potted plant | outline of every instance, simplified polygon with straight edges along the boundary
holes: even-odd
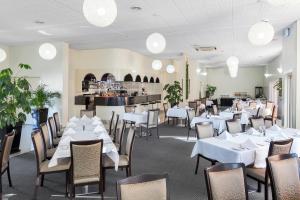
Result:
[[[166,84],[163,89],[164,90],[168,93],[167,94],[164,98],[164,100],[166,100],[170,103],[171,107],[180,104],[178,103],[183,101],[182,94],[182,89],[179,82],[178,81],[174,81],[174,84]]]
[[[214,94],[217,88],[214,86],[208,84],[206,90],[206,97],[211,98]]]
[[[14,130],[16,134],[12,146],[12,152],[16,152],[19,151],[19,148],[22,130],[22,126],[26,119],[26,114],[30,113],[31,109],[30,104],[30,100],[31,94],[30,89],[30,85],[27,79],[23,76],[17,77],[18,72],[22,70],[28,70],[32,68],[26,64],[19,64],[17,73],[13,73],[12,68],[6,68],[0,71],[0,137],[2,142],[4,137],[4,136]]]
[[[274,85],[273,88],[275,88],[278,92],[279,97],[282,97],[282,78],[279,78]]]
[[[60,98],[61,96],[62,95],[58,92],[52,92],[47,90],[45,84],[40,84],[32,93],[31,103],[32,109],[32,116],[36,121],[36,127],[39,127],[40,124],[43,123],[47,122],[48,114],[48,108],[53,106],[53,99],[56,98]]]

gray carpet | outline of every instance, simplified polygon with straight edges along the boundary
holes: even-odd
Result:
[[[187,129],[174,126],[161,125],[159,130],[162,137],[158,140],[155,134],[147,140],[143,138],[136,137],[133,153],[133,175],[148,173],[168,173],[170,178],[169,187],[172,200],[192,200],[207,199],[205,182],[203,173],[203,169],[211,164],[205,160],[201,159],[198,174],[194,176],[195,158],[189,158],[194,144],[193,141],[186,142]],[[13,184],[13,188],[9,188],[6,174],[3,175],[3,193],[11,195],[10,199],[33,199],[34,183],[36,172],[36,166],[34,154],[31,152],[15,157],[11,159],[11,172]],[[44,187],[39,188],[38,193],[38,199],[65,199],[62,197],[53,195],[64,195],[64,183],[65,179],[64,174],[45,175]],[[125,170],[120,170],[117,172],[113,170],[107,170],[105,199],[116,199],[115,185],[117,180],[125,178]],[[250,199],[263,199],[263,193],[257,193],[255,192],[250,194]],[[96,191],[96,187],[91,186],[88,191]],[[77,193],[84,192],[83,188],[77,188]],[[249,183],[255,186],[254,182],[250,181]],[[82,200],[87,198],[78,198]]]

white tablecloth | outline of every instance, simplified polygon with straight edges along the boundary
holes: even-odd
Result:
[[[243,124],[249,124],[249,118],[256,112],[252,110],[244,110],[242,111],[237,111],[233,112],[225,111],[219,113],[220,116],[224,118],[231,119],[233,119],[234,114],[241,114],[241,116],[240,123]]]
[[[212,100],[206,100],[206,106],[212,106],[214,103]]]
[[[48,165],[50,167],[56,166],[58,164],[59,160],[60,159],[67,158],[71,156],[70,153],[70,141],[94,140],[99,139],[103,139],[103,151],[106,155],[112,159],[115,164],[115,168],[116,172],[118,170],[119,156],[118,152],[115,146],[107,132],[103,124],[99,121],[99,125],[103,128],[100,132],[96,132],[96,134],[93,130],[98,125],[92,124],[93,120],[88,120],[84,122],[84,121],[80,119],[77,121],[73,123],[77,125],[71,128],[76,131],[74,132],[76,133],[68,134],[64,134],[67,133],[68,128],[65,129],[60,141],[55,152]],[[83,132],[83,125],[85,130]]]
[[[184,119],[187,118],[187,109],[190,109],[188,108],[169,108],[167,111],[167,116],[170,117],[175,117]]]
[[[226,131],[226,123],[225,121],[227,118],[222,117],[214,115],[213,114],[210,118],[202,117],[203,116],[198,117],[194,117],[191,122],[191,124],[190,124],[192,128],[195,127],[195,124],[201,122],[212,122],[213,124],[214,129],[217,129],[219,134],[220,133],[223,132],[225,129]]]
[[[124,113],[123,116],[123,120],[134,122],[135,122],[136,125],[143,123],[147,123],[147,112],[142,112],[144,113]]]
[[[244,149],[239,149],[241,143],[245,142],[249,137],[253,141],[259,146],[270,146],[268,141],[271,138],[275,140],[281,140],[286,139],[280,136],[280,132],[275,132],[267,130],[267,136],[263,137],[259,136],[248,135],[244,133],[237,134],[237,136],[227,140],[223,140],[216,137],[198,140],[195,145],[192,152],[191,157],[197,156],[195,155],[200,154],[206,157],[217,160],[223,163],[244,163],[245,165],[249,165],[253,163],[255,159],[255,149],[250,150]],[[282,129],[282,131],[285,135],[294,139],[293,144],[291,149],[291,153],[296,153],[300,156],[300,135],[296,135],[296,129]]]

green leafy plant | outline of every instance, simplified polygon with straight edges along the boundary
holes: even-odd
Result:
[[[176,81],[174,81],[174,84],[166,84],[163,89],[164,90],[168,93],[167,94],[164,98],[164,100],[167,100],[171,105],[172,106],[176,105],[183,101],[182,94],[182,89],[180,85],[180,82]]]
[[[36,109],[42,109],[46,107],[47,106],[52,107],[53,105],[53,99],[56,98],[60,98],[61,96],[62,95],[58,92],[52,92],[47,90],[45,84],[41,84],[35,89],[32,94],[31,105],[33,107]]]
[[[32,68],[29,65],[20,63],[18,66],[18,71],[14,74],[11,68],[6,68],[0,71],[0,127],[1,129],[11,125],[14,126],[19,122],[26,122],[26,114],[30,113],[31,109],[30,104],[31,91],[30,90],[30,85],[25,76],[17,77],[18,73],[23,70],[28,70]]]
[[[206,88],[206,91],[209,97],[212,97],[214,94],[217,88],[214,86],[208,84]]]
[[[280,97],[282,97],[282,78],[279,78],[275,83],[273,87],[274,88],[278,91],[279,98]]]

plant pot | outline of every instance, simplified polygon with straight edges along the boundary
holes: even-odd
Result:
[[[41,109],[33,109],[32,112],[32,118],[34,118],[36,122],[34,129],[35,128],[39,128],[39,127],[41,123],[45,123],[47,122],[48,114],[48,108],[43,108]]]
[[[14,129],[15,131],[15,136],[12,145],[11,153],[15,153],[20,151],[19,147],[20,145],[20,141],[22,132],[22,128],[23,122],[19,122],[14,126],[11,125],[4,128],[0,129],[1,147],[2,150],[2,144],[5,135],[11,133]]]

